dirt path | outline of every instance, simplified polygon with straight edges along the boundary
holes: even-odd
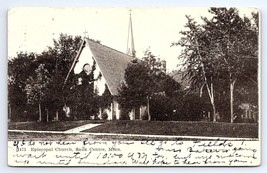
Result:
[[[81,132],[85,130],[90,129],[97,126],[102,125],[100,124],[88,124],[81,126],[71,129],[70,129],[66,131],[63,132],[65,133],[76,133]]]

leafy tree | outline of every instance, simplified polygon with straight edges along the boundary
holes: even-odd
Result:
[[[230,117],[232,123],[234,120],[234,99],[233,95],[236,82],[240,77],[247,77],[252,81],[256,81],[252,77],[256,76],[253,69],[253,74],[246,74],[251,71],[246,67],[251,59],[257,64],[258,48],[258,18],[257,13],[253,14],[253,20],[246,17],[242,18],[239,15],[237,10],[233,8],[225,9],[227,8],[212,8],[208,11],[214,16],[210,19],[202,18],[205,24],[199,25],[187,15],[188,22],[186,25],[187,31],[180,32],[183,36],[179,42],[172,44],[183,47],[185,48],[179,57],[185,60],[186,74],[191,79],[192,83],[200,88],[200,97],[204,85],[206,86],[207,90],[213,110],[213,121],[216,121],[217,114],[216,105],[216,101],[218,105],[223,105],[218,102],[225,98],[223,93],[226,93],[227,85],[229,85],[230,101]],[[215,96],[218,98],[215,102]]]
[[[129,64],[125,72],[125,81],[122,85],[119,92],[118,100],[122,107],[130,110],[142,106],[146,106],[147,108],[148,120],[151,120],[153,115],[155,117],[152,119],[162,119],[156,117],[157,112],[155,108],[156,104],[159,100],[156,98],[162,97],[166,98],[172,96],[176,90],[180,89],[180,85],[173,79],[170,76],[166,75],[165,62],[157,59],[149,50],[145,52],[145,55],[142,60],[133,60],[133,63]],[[150,114],[150,110],[154,110],[151,112],[155,115]]]
[[[58,115],[59,110],[63,107],[65,100],[64,95],[69,92],[70,84],[69,82],[66,87],[62,90],[63,83],[66,76],[73,61],[73,58],[76,54],[82,41],[80,36],[73,37],[65,34],[61,34],[58,40],[54,40],[54,46],[49,48],[45,51],[38,55],[33,53],[20,53],[15,57],[9,59],[8,66],[8,71],[9,81],[8,85],[9,93],[9,104],[12,109],[12,114],[17,115],[21,112],[26,111],[30,113],[31,110],[35,109],[36,104],[29,104],[29,100],[27,92],[25,88],[30,86],[32,82],[33,83],[37,81],[36,76],[37,76],[36,71],[41,63],[45,66],[46,74],[49,79],[49,83],[46,84],[46,92],[44,92],[45,96],[43,96],[42,105],[46,105],[47,113],[49,109],[52,110]]]
[[[36,72],[36,76],[30,76],[27,81],[26,87],[25,88],[27,96],[27,100],[29,104],[35,104],[37,103],[39,107],[39,121],[42,121],[41,105],[44,101],[46,99],[45,96],[47,95],[48,89],[47,91],[47,86],[51,80],[48,76],[48,74],[49,74],[47,69],[45,69],[45,65],[41,63],[35,71]]]
[[[214,51],[213,47],[213,43],[209,41],[209,38],[205,36],[205,31],[202,26],[196,23],[190,16],[186,16],[188,21],[185,26],[189,30],[185,31],[181,31],[182,37],[179,42],[171,44],[176,46],[180,46],[184,48],[182,52],[179,56],[184,62],[184,66],[186,66],[185,76],[188,77],[191,82],[191,84],[199,87],[201,93],[204,86],[206,87],[207,91],[213,110],[213,121],[217,121],[216,120],[217,113],[215,103],[215,96],[214,81],[217,75],[217,71],[216,67],[217,63],[213,56],[211,56],[210,52]]]
[[[173,114],[173,120],[192,121],[198,121],[203,119],[202,114],[202,110],[203,106],[205,106],[201,99],[196,92],[189,90],[187,91],[183,91],[182,95],[177,97],[177,96],[171,99],[172,103],[174,105],[174,109],[177,111]]]
[[[152,80],[150,75],[149,74],[149,68],[143,63],[145,62],[135,62],[129,64],[125,71],[125,83],[122,83],[121,87],[119,91],[119,95],[117,98],[118,101],[123,108],[130,110],[141,106],[147,106],[148,110],[149,108],[149,99],[151,92],[150,87],[152,87]],[[150,116],[149,121],[151,118]]]
[[[230,121],[233,122],[235,118],[234,113],[234,90],[236,82],[239,78],[249,71],[245,71],[245,67],[248,63],[248,59],[255,59],[255,63],[257,64],[258,44],[258,40],[257,25],[252,26],[252,22],[250,18],[244,17],[243,19],[239,16],[238,11],[234,8],[212,8],[208,11],[215,16],[211,19],[203,18],[206,23],[204,26],[207,36],[212,38],[212,42],[214,43],[216,52],[213,52],[213,56],[217,57],[220,64],[219,69],[228,75],[230,94]]]
[[[241,18],[235,8],[212,8],[208,11],[213,15],[212,19],[202,18],[205,24],[199,25],[187,15],[188,22],[186,25],[187,31],[180,32],[183,36],[179,42],[172,44],[174,45],[184,47],[183,51],[179,57],[185,60],[186,74],[191,80],[193,85],[198,86],[201,96],[204,85],[206,86],[208,95],[213,109],[213,121],[216,121],[217,110],[215,105],[217,104],[225,111],[223,107],[230,105],[230,121],[233,122],[235,118],[234,113],[234,97],[235,85],[238,79],[243,79],[244,77],[257,84],[257,74],[258,40],[258,13],[252,13],[253,19],[250,19],[246,17]],[[229,104],[226,104],[226,98],[230,99]],[[224,94],[229,93],[229,98]]]
[[[82,41],[82,40],[81,36],[77,36],[73,37],[74,36],[64,34],[60,34],[60,36],[58,40],[54,40],[54,47],[49,49],[51,50],[49,51],[56,53],[57,56],[55,56],[56,60],[57,69],[59,74],[62,74],[63,72],[63,76],[67,77],[66,76],[77,53],[81,45]]]
[[[25,89],[26,84],[28,77],[34,73],[35,68],[34,63],[33,63],[36,57],[36,55],[32,53],[23,53],[21,52],[17,54],[17,57],[10,58],[8,61],[8,95],[9,113],[11,117],[12,120],[22,120],[23,116],[16,116],[18,115],[22,115],[22,113],[26,111],[27,105],[27,101]]]
[[[19,88],[24,89],[27,83],[28,82],[26,82],[28,78],[36,68],[33,62],[34,62],[36,58],[36,54],[32,53],[23,53],[21,52],[17,54],[17,57],[13,57],[13,58],[9,60],[8,65],[8,69],[9,81],[12,81],[12,83],[17,85]]]
[[[47,96],[48,98],[46,104],[48,105],[49,109],[54,111],[57,118],[60,110],[66,104],[66,100],[65,96],[72,91],[69,90],[73,84],[71,82],[67,83],[65,87],[63,87],[63,84],[68,72],[82,42],[82,38],[79,36],[73,36],[65,34],[60,34],[58,40],[54,40],[54,46],[48,48],[48,50],[43,52],[42,54],[38,56],[37,60],[36,60],[38,64],[41,63],[45,64],[47,69],[50,74],[51,81],[48,85],[49,94]],[[70,81],[72,81],[74,77],[73,73],[72,73]]]
[[[98,97],[97,101],[101,109],[105,109],[110,107],[110,103],[112,102],[113,98],[113,97],[109,90],[107,85],[105,83],[105,89],[103,94],[102,95]]]

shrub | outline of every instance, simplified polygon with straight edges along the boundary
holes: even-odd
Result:
[[[105,110],[102,114],[101,119],[103,120],[107,120],[108,119],[108,115],[106,111]]]
[[[130,120],[129,113],[129,111],[125,109],[121,109],[121,111],[120,115],[119,120]]]

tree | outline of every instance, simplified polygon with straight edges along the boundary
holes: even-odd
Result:
[[[252,26],[252,22],[250,18],[244,17],[243,19],[239,16],[238,11],[234,8],[212,8],[208,11],[214,15],[210,20],[203,18],[205,22],[204,28],[207,32],[207,36],[212,38],[212,41],[216,47],[213,53],[214,56],[218,57],[218,61],[220,62],[220,70],[229,75],[228,76],[230,93],[230,121],[233,122],[236,117],[234,114],[234,91],[236,82],[240,76],[243,76],[246,71],[244,71],[249,59],[257,59],[258,45],[258,33],[257,22],[255,19],[255,24],[256,25]]]
[[[225,9],[227,8],[212,8],[208,11],[214,16],[210,19],[202,18],[204,23],[205,24],[199,25],[194,20],[187,16],[188,22],[186,25],[187,31],[180,32],[183,36],[179,42],[171,44],[174,45],[184,47],[183,51],[179,57],[183,59],[186,67],[186,74],[191,80],[193,85],[197,85],[200,89],[200,97],[204,85],[206,86],[207,90],[213,110],[213,121],[216,121],[216,116],[217,112],[215,104],[221,99],[223,98],[222,93],[225,93],[227,88],[225,84],[229,84],[230,114],[230,121],[233,122],[235,118],[234,113],[234,92],[236,83],[239,78],[245,76],[252,80],[251,75],[255,77],[255,74],[245,74],[249,72],[246,67],[251,59],[255,60],[257,63],[258,49],[258,18],[257,13],[253,14],[253,20],[246,17],[242,18],[239,15],[237,10],[233,8]],[[217,96],[217,101],[215,101],[215,96]]]
[[[54,42],[54,47],[49,47],[47,51],[41,52],[43,53],[37,57],[36,63],[38,64],[42,63],[46,65],[46,68],[51,75],[50,76],[51,82],[47,86],[48,92],[49,90],[49,95],[47,95],[47,102],[46,102],[48,109],[55,113],[57,118],[59,114],[59,110],[66,104],[66,95],[71,92],[70,88],[72,84],[70,81],[64,88],[63,85],[64,81],[70,68],[74,58],[76,55],[81,43],[82,43],[82,38],[79,36],[73,36],[65,34],[61,34],[57,40],[53,40]],[[72,73],[71,78],[74,78],[74,75]],[[71,82],[74,79],[70,79]]]
[[[51,80],[48,75],[49,74],[47,69],[45,69],[45,65],[41,63],[35,71],[36,72],[36,76],[30,76],[27,81],[25,88],[27,96],[28,103],[30,104],[34,104],[38,103],[39,111],[39,121],[42,121],[41,105],[44,101],[48,91],[47,88],[47,86]]]
[[[31,82],[32,83],[36,82],[36,71],[39,67],[40,64],[43,64],[45,68],[47,77],[49,78],[49,82],[46,86],[44,100],[42,101],[42,105],[46,105],[47,112],[55,112],[57,117],[60,109],[64,106],[66,92],[67,94],[72,83],[67,83],[66,87],[62,88],[64,80],[73,61],[74,56],[76,55],[82,41],[81,36],[75,36],[75,37],[64,34],[60,34],[59,40],[54,40],[54,46],[47,48],[49,49],[44,51],[40,54],[28,53],[18,53],[16,57],[10,58],[8,62],[8,74],[9,106],[12,111],[12,119],[17,117],[17,119],[21,119],[21,112],[27,112],[31,115],[34,114],[35,104],[29,104],[30,101],[26,92],[25,88],[31,86]],[[32,115],[30,118],[33,119]],[[71,77],[73,78],[73,74]]]
[[[23,115],[21,114],[26,111],[27,107],[27,101],[25,89],[26,84],[28,77],[34,73],[35,67],[34,62],[36,58],[36,54],[30,53],[23,53],[21,52],[17,54],[17,57],[10,58],[8,61],[8,96],[9,112],[9,116],[10,114],[12,120],[25,120],[25,117],[21,116],[17,116],[19,115]]]
[[[218,64],[210,52],[214,51],[213,50],[213,44],[206,35],[206,33],[203,27],[195,22],[190,16],[186,16],[188,21],[185,27],[189,30],[185,31],[181,31],[182,37],[179,42],[171,44],[174,46],[180,46],[184,48],[182,52],[179,56],[184,62],[184,66],[186,67],[185,76],[189,78],[190,82],[194,85],[199,87],[201,93],[204,86],[206,87],[207,91],[213,110],[213,120],[215,123],[217,114],[215,103],[215,96],[214,81],[217,75],[217,64]]]
[[[130,63],[125,71],[125,83],[123,83],[119,91],[118,101],[123,107],[129,110],[138,107],[143,106],[147,107],[148,120],[152,119],[151,111],[153,105],[153,110],[156,110],[154,106],[158,104],[154,103],[159,101],[159,99],[156,99],[162,96],[166,98],[169,96],[173,95],[176,90],[180,89],[180,85],[176,81],[166,74],[166,63],[155,56],[148,50],[145,53],[144,57],[140,60],[135,59],[132,63]],[[159,111],[153,111],[154,114]],[[165,115],[160,115],[156,117],[164,116]],[[155,99],[152,98],[155,97]]]
[[[98,96],[97,101],[100,107],[101,110],[102,108],[102,110],[107,108],[110,107],[110,103],[113,101],[113,97],[109,90],[107,85],[105,83],[105,88],[104,93],[100,96]]]
[[[178,109],[178,107],[180,107],[183,102],[182,101],[181,86],[180,84],[167,74],[163,74],[160,78],[156,80],[157,85],[157,88],[153,94],[152,93],[150,104],[151,102],[151,118],[154,120],[162,120],[160,121],[174,120],[173,111]],[[181,114],[177,115],[180,116]]]
[[[118,101],[122,107],[128,110],[134,109],[141,106],[147,106],[147,107],[149,111],[149,99],[151,92],[150,87],[152,87],[152,80],[150,75],[149,74],[149,69],[145,64],[144,62],[134,62],[129,64],[125,71],[125,83],[122,83],[120,88],[118,97],[117,98]],[[151,120],[151,117],[148,117],[149,120]]]

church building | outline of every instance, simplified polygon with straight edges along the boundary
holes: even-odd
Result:
[[[124,76],[125,70],[135,57],[135,53],[132,27],[131,14],[130,13],[130,18],[129,27],[127,48],[126,53],[124,53],[109,47],[101,44],[98,42],[85,37],[74,60],[71,68],[65,80],[65,82],[67,81],[69,76],[72,71],[76,74],[89,74],[93,67],[94,72],[92,78],[93,90],[96,93],[101,96],[105,92],[106,86],[112,96],[118,95],[121,84],[125,81]],[[99,114],[100,118],[103,112],[107,113],[109,120],[115,119],[119,119],[121,112],[121,108],[118,102],[114,98],[113,100],[108,108],[103,109],[99,107]],[[143,107],[132,110],[129,115],[131,120],[137,119],[141,119],[141,115],[145,113],[146,107]],[[80,77],[77,82],[78,84],[82,85],[82,83],[89,81],[83,81]],[[98,76],[101,75],[101,77]]]

